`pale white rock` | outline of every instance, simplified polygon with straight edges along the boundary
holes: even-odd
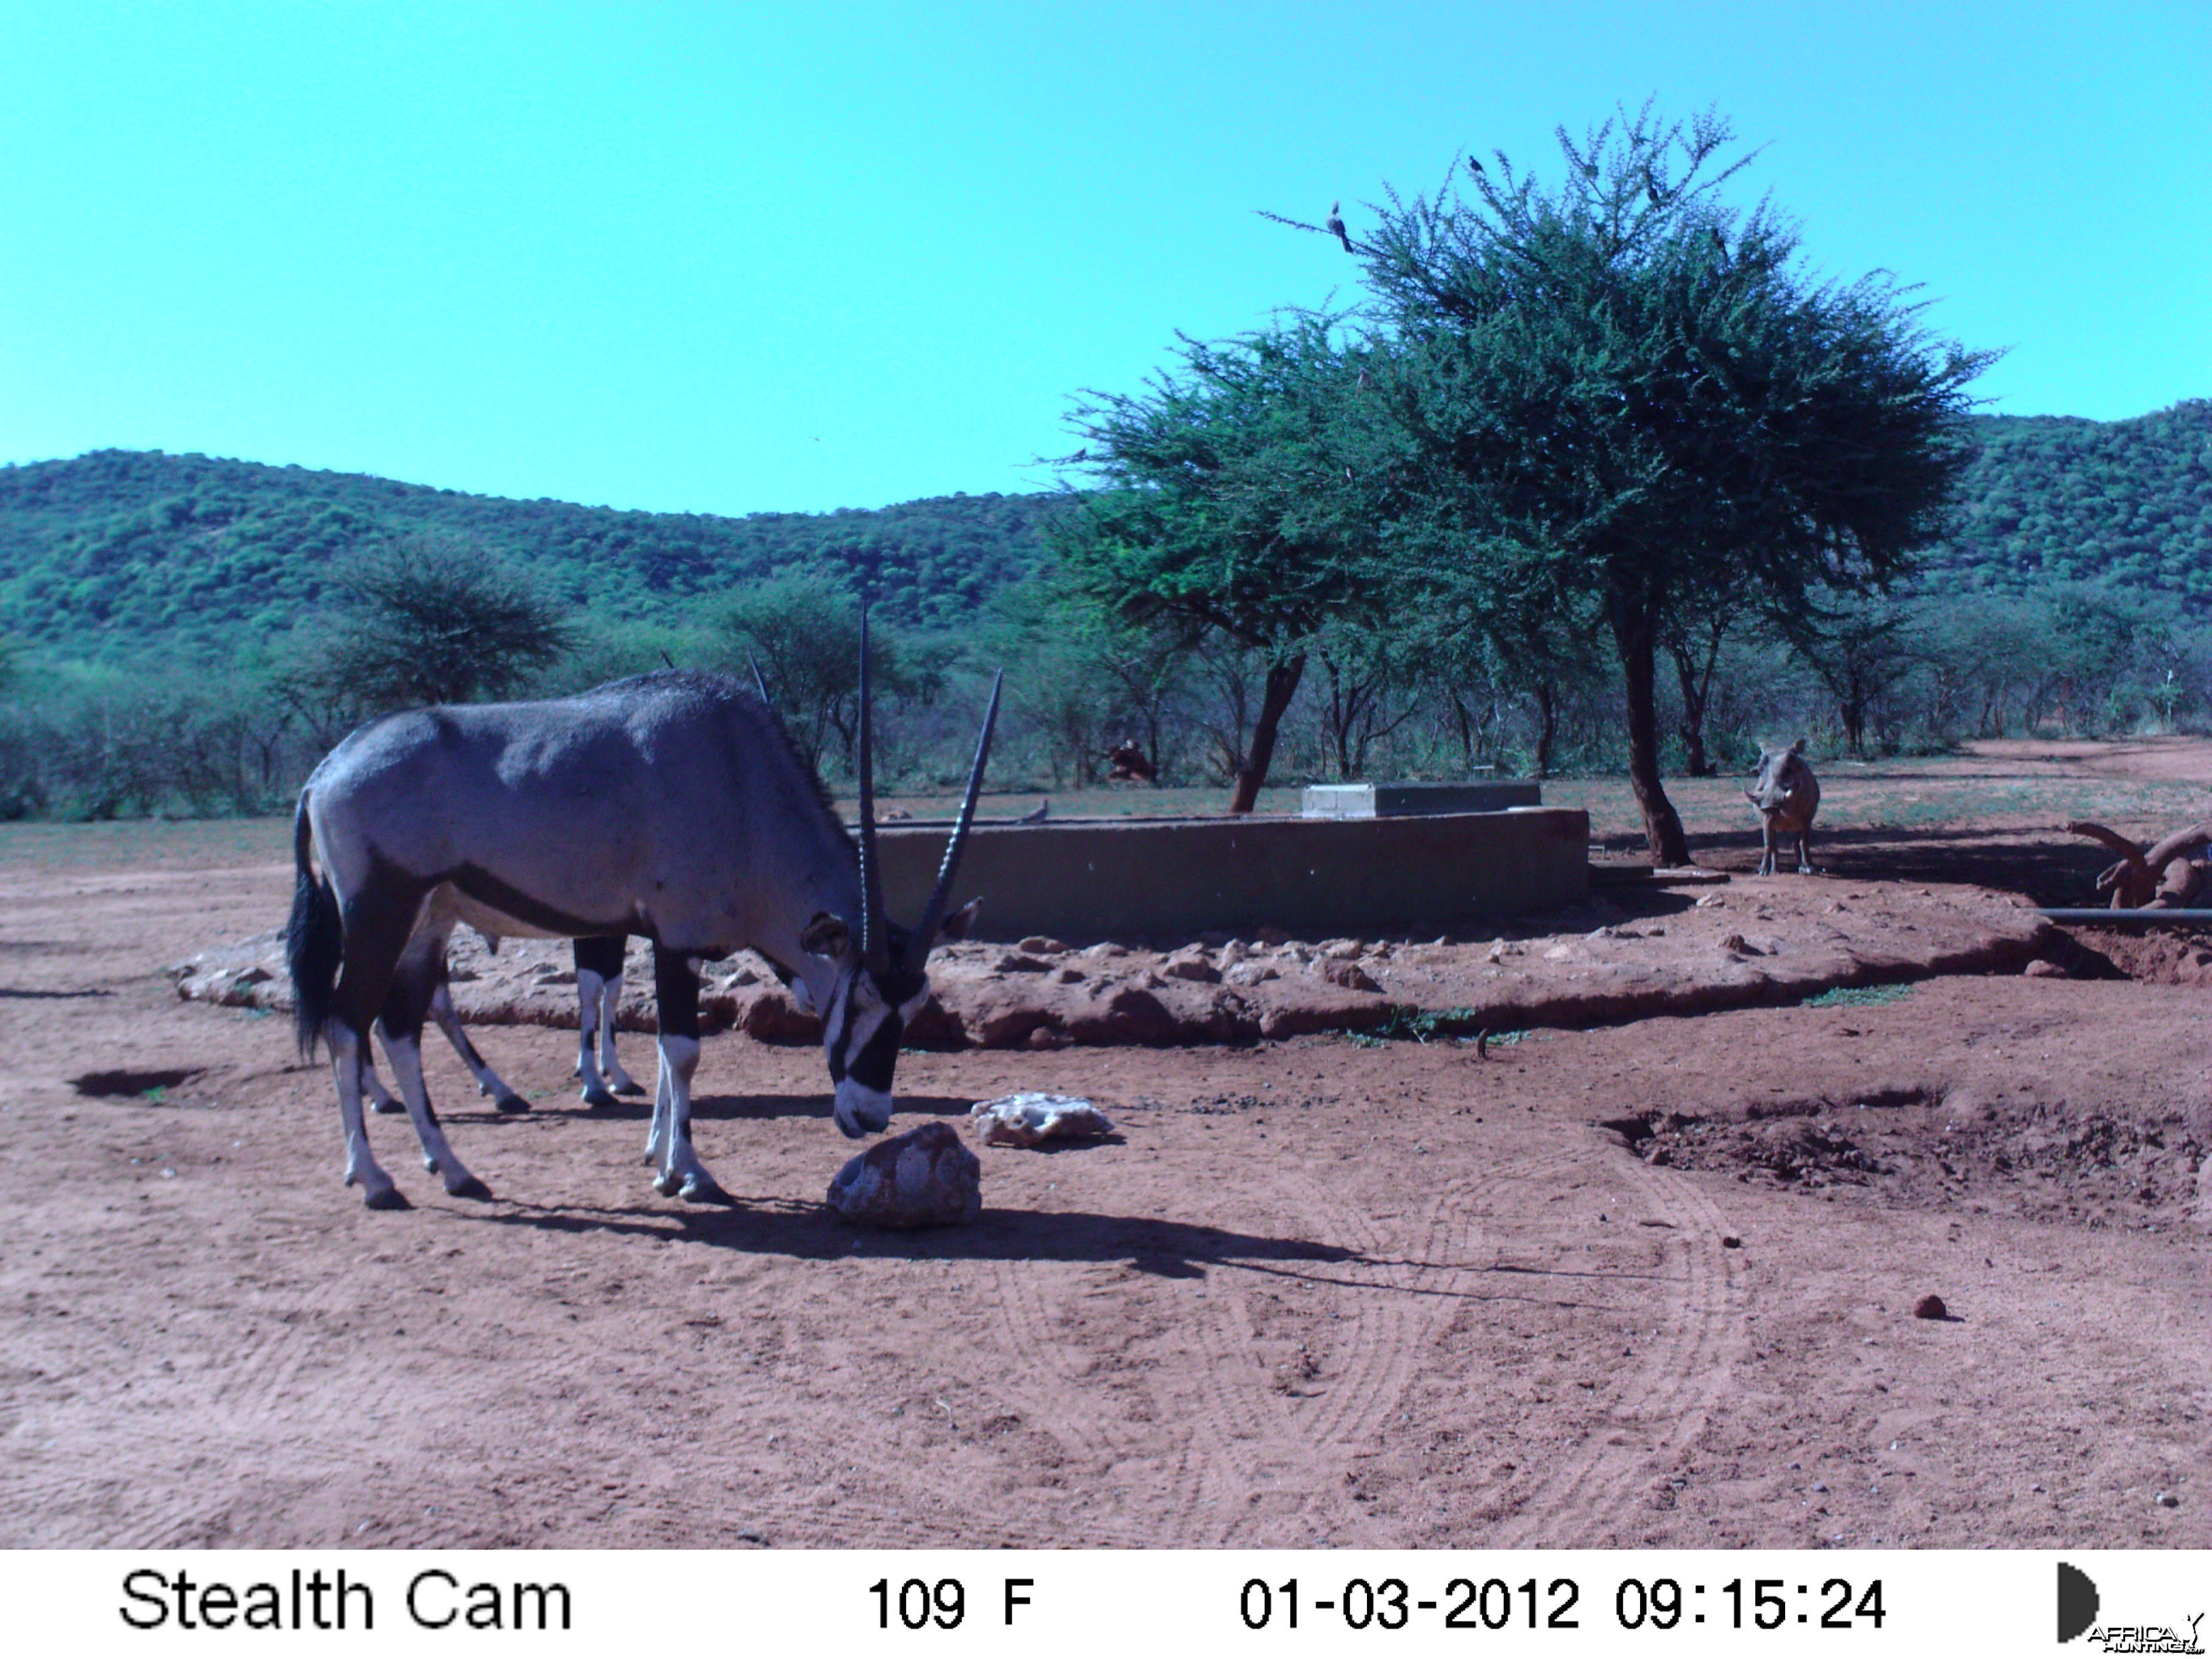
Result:
[[[1078,1141],[1098,1139],[1112,1133],[1111,1122],[1088,1098],[1036,1091],[1021,1091],[974,1104],[970,1111],[971,1122],[980,1130],[987,1145],[1030,1148],[1048,1141]]]

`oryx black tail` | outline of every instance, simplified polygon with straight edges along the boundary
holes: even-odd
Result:
[[[295,1031],[301,1057],[311,1060],[331,1006],[343,952],[343,922],[335,891],[328,878],[317,878],[309,861],[312,838],[307,795],[303,790],[295,812],[295,848],[296,876],[294,902],[286,931],[286,958],[294,992]]]

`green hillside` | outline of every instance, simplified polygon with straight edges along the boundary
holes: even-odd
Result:
[[[2212,400],[2197,399],[2135,419],[2106,422],[2061,417],[1977,417],[1978,451],[1963,481],[1961,530],[1950,547],[1931,558],[1929,585],[1937,591],[1973,586],[2014,592],[2040,583],[2107,580],[2124,586],[2158,590],[2180,596],[2194,609],[2212,608]]]
[[[362,476],[166,453],[102,451],[73,459],[0,468],[0,633],[70,656],[126,660],[147,650],[225,657],[245,639],[286,630],[323,597],[335,562],[399,538],[424,534],[477,543],[528,573],[550,597],[611,617],[678,618],[694,599],[789,569],[830,565],[869,585],[886,615],[907,624],[940,625],[959,619],[996,589],[1031,574],[1042,554],[1039,528],[1051,504],[1045,495],[958,495],[829,514],[764,514],[739,518],[645,513],[471,495]]]
[[[64,656],[126,662],[143,654],[227,659],[250,640],[283,632],[323,599],[336,561],[403,536],[433,535],[479,544],[527,572],[550,598],[610,618],[681,620],[700,598],[788,569],[830,567],[871,587],[885,616],[912,626],[945,626],[968,616],[992,592],[1034,574],[1044,556],[1042,526],[1054,503],[1048,495],[953,495],[871,511],[722,516],[652,514],[471,495],[361,476],[155,453],[105,451],[68,460],[0,468],[0,634]],[[2020,591],[2047,582],[2102,580],[2178,595],[2196,610],[2212,610],[2212,401],[2193,400],[2138,419],[2106,422],[2056,417],[1977,417],[1978,454],[1966,477],[1960,536],[1930,559],[1928,584],[1935,592]]]

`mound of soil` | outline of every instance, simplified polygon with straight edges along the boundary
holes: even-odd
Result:
[[[2092,963],[2109,969],[2096,976],[2122,976],[2142,983],[2212,986],[2212,937],[2199,928],[2180,927],[2136,932],[2087,927],[2068,930]]]
[[[2063,952],[2065,941],[2020,899],[1977,887],[1837,882],[1778,876],[1677,890],[1656,885],[1478,935],[1410,939],[1206,939],[1186,944],[1024,940],[1019,946],[955,943],[932,957],[933,999],[907,1034],[912,1046],[944,1049],[1247,1042],[1332,1030],[1423,1035],[1603,1024],[1647,1017],[1792,1003],[1826,990],[1961,973],[2017,972],[2031,960]],[[509,940],[494,952],[473,933],[461,933],[450,952],[454,1003],[467,1022],[575,1027],[578,1011],[565,942]],[[764,963],[746,953],[708,970],[702,1023],[772,1042],[815,1042],[819,1024],[799,1012]],[[182,996],[228,1006],[289,1008],[277,934],[198,955],[170,969]],[[623,1029],[653,1030],[648,950],[634,940],[619,1018]]]
[[[2121,1103],[2027,1090],[2002,1091],[1995,1068],[1988,1074],[1856,1089],[1814,1098],[1754,1101],[1711,1113],[1658,1109],[1601,1123],[1651,1166],[1731,1174],[1740,1182],[1773,1189],[1814,1193],[1833,1188],[1858,1188],[1890,1203],[1927,1210],[1965,1206],[2047,1222],[2158,1231],[2187,1222],[2200,1206],[2207,1152],[2212,1151],[2212,1105],[2170,1100]]]

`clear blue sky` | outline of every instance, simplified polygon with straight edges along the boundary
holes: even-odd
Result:
[[[1549,135],[1655,95],[1670,115],[1717,104],[1765,155],[1739,182],[1796,216],[1819,270],[1848,278],[1880,265],[1925,286],[1940,331],[2009,354],[1978,386],[1996,410],[2124,417],[2212,392],[2212,3],[1619,3],[1372,6],[899,6],[95,3],[0,0],[0,462],[140,447],[362,471],[484,493],[718,514],[873,505],[934,494],[1043,488],[1071,391],[1135,386],[1180,331],[1214,337],[1254,326],[1275,306],[1351,297],[1351,264],[1333,243],[1258,219],[1261,207],[1317,219],[1340,197],[1356,230],[1384,183],[1425,191],[1462,147],[1555,165]]]

